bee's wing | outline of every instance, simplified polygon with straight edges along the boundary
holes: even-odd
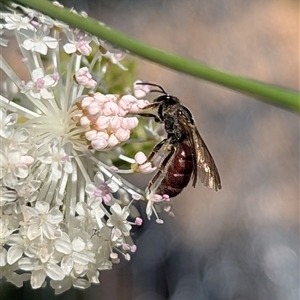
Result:
[[[204,141],[200,135],[195,125],[189,123],[184,126],[187,134],[187,138],[190,144],[193,148],[195,153],[195,165],[193,173],[193,187],[196,183],[195,175],[197,177],[197,165],[199,168],[198,174],[202,183],[207,187],[212,188],[216,190],[221,189],[221,182],[219,173],[215,164],[214,160],[207,147]]]

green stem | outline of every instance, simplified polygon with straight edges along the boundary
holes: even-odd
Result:
[[[69,25],[80,29],[98,37],[116,46],[127,50],[131,53],[159,64],[184,73],[213,82],[226,87],[254,96],[260,100],[274,105],[278,105],[294,111],[300,112],[300,96],[299,92],[269,84],[241,77],[214,69],[196,61],[181,57],[147,45],[125,35],[115,30],[110,29],[104,25],[99,24],[98,22],[90,18],[84,18],[65,9],[55,6],[50,2],[43,0],[16,0],[13,2],[32,8],[52,17],[63,21]]]

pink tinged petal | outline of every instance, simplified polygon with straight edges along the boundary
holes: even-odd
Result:
[[[96,138],[91,141],[91,145],[93,148],[94,149],[98,151],[105,149],[108,145],[108,143],[107,139],[106,139],[102,137],[98,137]]]
[[[46,273],[45,270],[41,269],[39,270],[33,270],[31,275],[31,279],[30,282],[33,289],[36,289],[41,287],[44,282],[46,277]]]
[[[32,72],[32,80],[35,82],[39,79],[44,77],[44,73],[42,68],[36,68],[38,69],[34,69]]]
[[[26,165],[26,166],[30,166],[34,161],[34,158],[31,156],[26,156],[24,155],[20,157],[20,162]]]
[[[123,118],[118,116],[112,116],[110,119],[109,126],[112,130],[116,130],[116,129],[120,128],[120,127],[122,123]]]
[[[51,263],[47,263],[46,266],[46,273],[51,279],[56,280],[62,280],[65,276],[65,275],[62,270],[57,264]]]
[[[64,45],[63,48],[67,54],[70,54],[76,52],[76,47],[75,45],[71,43],[68,43]]]
[[[44,86],[46,87],[50,87],[55,86],[57,82],[54,80],[54,76],[52,75],[47,75],[43,78],[44,82]]]
[[[92,97],[86,96],[88,97],[84,97],[81,102],[81,104],[82,108],[86,108],[87,107],[92,103],[94,102],[94,98]]]
[[[7,253],[7,262],[11,265],[16,262],[16,261],[22,257],[23,253],[23,251],[20,246],[16,245],[11,247],[10,247]]]
[[[85,126],[91,125],[90,124],[91,122],[88,117],[84,116],[80,118],[80,125],[84,127]]]
[[[107,94],[106,96],[101,93],[98,92],[94,94],[94,99],[97,100],[98,103],[102,105],[111,100],[107,97]]]
[[[98,103],[94,101],[95,102],[91,102],[87,107],[87,109],[86,107],[88,113],[93,116],[99,114],[101,112],[101,108]]]
[[[65,275],[69,275],[71,272],[72,271],[74,262],[72,257],[70,256],[64,256],[61,261],[61,266],[62,270]]]
[[[121,142],[127,141],[130,137],[130,130],[121,128],[120,128],[114,133],[118,140]]]
[[[109,124],[110,118],[109,116],[101,116],[97,119],[96,123],[98,131],[99,130],[103,130],[107,128]]]
[[[113,134],[109,136],[108,143],[108,147],[114,147],[120,143],[120,142],[114,134]]]
[[[110,116],[117,115],[119,112],[119,107],[116,103],[112,102],[107,102],[106,104],[105,102],[102,113],[106,116]]]
[[[34,217],[38,216],[38,212],[33,208],[28,206],[22,206],[21,209],[23,217],[24,222],[26,223],[33,217]]]
[[[41,227],[37,224],[33,224],[29,226],[27,232],[27,236],[29,240],[33,240],[39,236],[41,235]]]
[[[128,118],[123,118],[122,123],[122,127],[125,129],[132,130],[137,126],[139,121],[138,120],[136,117],[126,117]]]
[[[145,154],[143,152],[139,151],[140,152],[136,153],[135,158],[134,156],[135,161],[139,164],[142,164],[146,162],[147,158]]]
[[[144,221],[140,218],[138,216],[135,220],[135,224],[139,226],[141,226],[143,222]]]
[[[88,141],[92,141],[92,140],[96,139],[97,135],[97,131],[95,130],[89,130],[91,131],[87,131],[85,134],[85,136]]]
[[[70,254],[72,251],[72,244],[69,242],[62,239],[59,239],[55,241],[55,249],[59,252],[65,254]]]

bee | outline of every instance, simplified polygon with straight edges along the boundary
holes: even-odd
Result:
[[[157,87],[149,92],[157,92],[162,94],[145,107],[142,110],[157,109],[157,114],[147,113],[140,113],[141,116],[153,118],[158,123],[163,123],[167,136],[154,147],[144,163],[151,162],[155,155],[163,148],[167,153],[160,164],[156,173],[149,183],[147,188],[150,192],[152,186],[157,185],[155,193],[162,195],[167,194],[170,198],[177,196],[189,183],[192,177],[192,186],[195,187],[197,182],[198,177],[204,185],[217,191],[221,188],[221,182],[219,173],[213,158],[204,141],[200,135],[195,124],[193,117],[189,109],[180,103],[178,98],[169,94],[159,85],[152,83],[148,83],[140,82],[139,85],[145,85]]]

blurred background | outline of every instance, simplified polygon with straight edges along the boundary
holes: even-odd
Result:
[[[200,183],[194,188],[188,187],[176,198],[174,207],[175,219],[164,215],[165,225],[148,222],[133,237],[139,249],[130,262],[123,262],[111,271],[101,273],[101,284],[84,291],[72,290],[54,298],[58,299],[153,300],[157,299],[252,300],[299,300],[299,117],[294,113],[257,101],[250,97],[210,83],[184,75],[134,57],[138,62],[138,79],[160,84],[171,94],[179,97],[192,111],[199,130],[215,160],[221,176],[223,189],[218,192],[206,188]],[[204,62],[213,67],[239,75],[299,90],[299,0],[254,0],[250,1],[218,0],[135,0],[79,1],[62,1],[66,6],[87,11],[89,15],[112,27],[153,46]],[[18,290],[11,288],[10,295],[23,299],[49,299],[51,292],[46,290],[32,291],[26,287]],[[144,187],[147,183],[146,178],[139,186]]]

